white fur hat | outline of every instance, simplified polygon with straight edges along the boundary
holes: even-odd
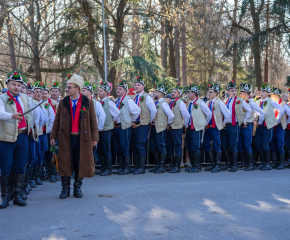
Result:
[[[80,76],[77,74],[73,74],[66,83],[66,84],[71,83],[75,84],[76,85],[80,88],[80,92],[81,91],[84,85],[84,79]]]

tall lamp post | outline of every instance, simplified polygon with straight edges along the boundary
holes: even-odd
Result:
[[[106,45],[106,28],[105,21],[104,6],[104,0],[102,0],[102,7],[103,23],[103,39],[104,45],[103,43],[104,49],[104,64],[105,78],[105,82],[107,82],[107,60]]]

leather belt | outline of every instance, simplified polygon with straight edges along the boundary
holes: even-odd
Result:
[[[141,121],[137,121],[136,123],[135,121],[135,128],[139,127],[141,125],[140,122]]]
[[[18,134],[27,133],[29,131],[27,129],[21,130],[22,129],[18,130]]]
[[[276,127],[282,127],[282,124],[280,122],[277,126],[276,124]]]
[[[115,128],[121,127],[121,123],[115,123],[114,129]]]
[[[228,123],[224,125],[226,126],[224,127],[232,126],[232,123]]]
[[[71,135],[76,136],[80,135],[78,134],[80,133],[71,133]]]

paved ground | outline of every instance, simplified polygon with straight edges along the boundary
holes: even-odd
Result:
[[[83,189],[84,199],[77,199],[73,197],[63,200],[58,199],[60,191],[60,181],[54,184],[47,182],[40,186],[29,195],[28,206],[22,208],[11,204],[8,208],[0,211],[0,239],[98,239],[262,239],[289,239],[290,213],[290,193],[289,189],[290,169],[280,171],[274,170],[267,172],[258,171],[252,172],[246,172],[241,170],[236,173],[225,172],[214,174],[206,172],[195,174],[185,173],[184,168],[180,174],[154,174],[118,176],[102,177],[98,176],[84,181]]]

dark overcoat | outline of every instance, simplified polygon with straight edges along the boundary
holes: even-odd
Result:
[[[81,108],[85,107],[88,111],[80,114],[79,128],[80,140],[80,150],[79,173],[79,177],[82,178],[89,177],[93,177],[95,172],[95,167],[93,155],[93,150],[92,141],[99,141],[98,129],[93,101],[82,95]],[[70,97],[66,96],[63,100],[60,100],[58,108],[50,137],[52,139],[58,139],[59,173],[60,176],[72,176],[72,164],[71,143],[70,145],[71,137],[71,129],[72,129],[70,101]]]

